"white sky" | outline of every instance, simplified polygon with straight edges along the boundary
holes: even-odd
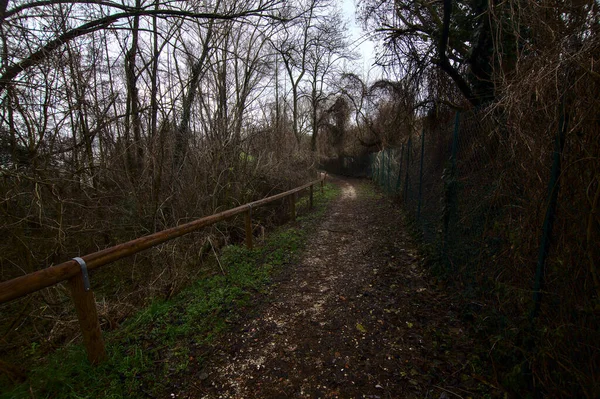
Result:
[[[341,9],[347,21],[352,44],[351,49],[361,55],[360,59],[354,62],[356,66],[356,70],[364,79],[370,74],[371,79],[375,78],[379,73],[377,69],[372,69],[371,67],[375,60],[375,42],[366,39],[366,35],[359,23],[356,20],[356,0],[341,0]]]

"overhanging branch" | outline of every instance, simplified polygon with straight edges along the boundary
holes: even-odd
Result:
[[[444,0],[443,5],[443,20],[442,33],[440,37],[440,42],[438,46],[439,50],[438,54],[439,56],[439,60],[434,60],[433,63],[441,68],[454,81],[458,88],[472,105],[476,106],[479,102],[477,98],[474,95],[470,86],[460,73],[451,65],[447,53],[447,47],[449,39],[450,22],[452,9],[452,0]]]
[[[119,20],[137,16],[156,16],[165,17],[172,16],[185,18],[206,19],[231,20],[248,17],[257,16],[263,16],[267,9],[259,9],[230,14],[208,13],[198,13],[180,10],[149,10],[138,9],[111,15],[89,22],[67,31],[50,41],[34,52],[20,61],[6,68],[0,77],[0,94],[22,72],[40,63],[49,56],[49,54],[58,48],[78,37],[86,35],[107,27]],[[269,18],[276,19],[282,19],[274,15],[268,15]]]

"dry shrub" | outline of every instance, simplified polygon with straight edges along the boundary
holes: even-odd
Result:
[[[537,387],[551,397],[598,397],[600,393],[600,350],[597,344],[600,339],[600,289],[597,270],[600,257],[600,125],[597,120],[600,113],[600,76],[596,60],[600,57],[599,12],[592,2],[571,3],[560,12],[544,3],[508,2],[514,9],[511,22],[516,27],[528,26],[528,32],[515,28],[514,34],[522,48],[513,68],[496,71],[499,100],[492,108],[478,110],[461,123],[458,174],[460,184],[458,242],[470,242],[479,254],[478,259],[466,261],[462,275],[473,275],[480,287],[491,288],[484,297],[498,311],[501,321],[488,334],[504,333],[508,340],[499,341],[493,336],[493,358],[504,362],[504,382],[509,389],[527,389],[517,381],[531,372],[530,388]],[[533,284],[548,201],[549,184],[560,119],[565,118],[567,125],[559,185],[558,204],[545,271],[540,313],[533,319]]]
[[[600,57],[600,43],[598,9],[590,2],[572,3],[561,12],[542,3],[506,2],[501,7],[514,7],[511,22],[516,27],[528,26],[528,30],[511,32],[521,49],[511,68],[504,67],[495,72],[498,101],[489,107],[461,113],[457,147],[456,174],[448,178],[451,169],[452,121],[447,112],[433,112],[426,122],[426,145],[424,171],[424,195],[421,222],[426,241],[440,240],[441,222],[448,206],[448,181],[456,185],[455,215],[451,221],[447,249],[451,274],[471,298],[474,309],[486,308],[484,320],[479,320],[477,326],[489,339],[489,350],[501,385],[517,395],[536,389],[550,397],[600,397],[600,332],[600,289],[597,270],[600,258],[600,100],[600,76],[597,61]],[[533,317],[533,289],[544,221],[548,207],[549,184],[560,121],[563,117],[567,124],[558,189],[558,203],[545,270],[540,313]],[[412,182],[418,177],[416,166],[411,169]],[[413,154],[418,156],[420,148],[417,142]],[[507,44],[498,36],[497,45]],[[447,179],[445,187],[441,182],[440,176]],[[415,200],[407,205],[417,208]]]
[[[181,165],[175,167],[172,147],[167,140],[147,144],[143,165],[137,171],[130,170],[118,148],[98,166],[93,174],[79,174],[58,163],[38,168],[20,166],[1,170],[0,189],[1,206],[0,243],[0,279],[4,281],[101,249],[292,188],[314,178],[313,154],[304,146],[290,144],[283,133],[267,128],[250,132],[239,142],[194,138]],[[138,309],[156,298],[169,298],[199,276],[222,272],[213,265],[204,266],[205,256],[215,254],[223,245],[239,242],[243,237],[243,219],[236,218],[161,245],[92,272],[91,279],[97,302],[102,329],[112,329]],[[58,284],[15,301],[0,305],[0,357],[15,363],[38,356],[78,338],[79,328],[66,285]],[[266,225],[279,221],[280,205],[255,213],[255,223]],[[173,134],[167,125],[160,133],[168,137]]]
[[[523,290],[525,298],[520,310],[527,315],[531,286],[524,285],[521,281],[532,281],[543,220],[548,204],[547,198],[553,152],[561,118],[566,118],[567,124],[556,218],[546,270],[541,312],[537,320],[535,332],[536,347],[529,356],[535,385],[541,385],[551,396],[569,396],[576,392],[587,397],[597,397],[600,393],[600,383],[597,371],[600,367],[599,332],[599,289],[596,269],[600,253],[600,221],[597,198],[600,191],[600,131],[597,117],[600,113],[600,76],[596,61],[600,55],[600,44],[598,10],[591,1],[567,4],[563,14],[535,3],[521,5],[519,16],[523,24],[531,27],[532,34],[531,45],[536,51],[520,57],[513,76],[505,76],[502,82],[502,97],[498,106],[507,122],[503,142],[507,152],[504,157],[506,164],[511,166],[502,180],[502,191],[518,193],[512,202],[514,207],[506,217],[508,231],[518,231],[513,241],[518,244],[507,253],[509,269],[502,274],[501,281]]]
[[[420,222],[426,242],[440,241],[445,212],[451,212],[449,231],[445,248],[448,263],[445,267],[464,290],[476,309],[487,308],[477,326],[489,339],[491,356],[496,365],[500,384],[519,395],[535,386],[551,397],[579,396],[597,397],[599,386],[597,371],[600,364],[598,318],[599,314],[598,289],[594,270],[600,257],[600,220],[598,216],[600,177],[600,151],[597,122],[585,119],[595,113],[582,112],[577,101],[565,108],[569,123],[562,159],[558,203],[544,278],[540,315],[532,319],[534,279],[548,202],[549,182],[558,127],[560,101],[554,100],[554,113],[522,115],[522,119],[512,116],[510,106],[462,113],[458,137],[454,200],[448,197],[448,176],[451,170],[452,122],[445,118],[446,128],[426,130],[423,197]],[[410,168],[410,179],[413,183],[419,178],[416,164]],[[416,210],[416,200],[414,196],[406,202],[410,210]],[[421,146],[417,143],[412,157],[419,156]]]

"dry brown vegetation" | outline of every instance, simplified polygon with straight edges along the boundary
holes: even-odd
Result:
[[[426,244],[448,242],[439,248],[447,251],[440,260],[452,278],[474,302],[473,309],[465,309],[465,313],[482,315],[474,324],[487,342],[485,349],[496,364],[499,384],[517,396],[530,392],[556,397],[597,397],[600,391],[598,370],[600,366],[599,330],[600,300],[598,265],[600,258],[600,149],[599,98],[600,16],[597,2],[529,2],[509,1],[500,3],[448,1],[434,3],[422,2],[377,2],[363,1],[363,13],[367,25],[377,29],[386,41],[383,62],[395,69],[402,85],[414,88],[415,96],[402,96],[412,103],[417,122],[411,126],[412,148],[409,176],[413,186],[419,179],[421,127],[426,131],[423,208],[419,226]],[[547,210],[555,222],[549,237],[549,252],[544,266],[536,273]],[[392,169],[397,173],[402,144],[406,150],[408,135],[397,131],[398,141],[387,141],[393,158]],[[560,127],[564,122],[564,147],[559,146],[561,168],[557,186],[550,183]],[[454,110],[461,111],[455,170],[451,162]],[[374,116],[373,126],[383,126],[391,120],[382,110],[401,106],[403,102],[392,98]],[[416,216],[417,202],[416,185],[408,194],[402,185],[400,195],[410,213]],[[552,210],[549,192],[558,192],[557,208]],[[537,278],[542,284],[537,297],[534,283]],[[439,236],[448,222],[448,236]]]
[[[479,349],[496,364],[496,385],[512,395],[543,394],[552,397],[599,397],[600,227],[600,70],[600,12],[597,1],[377,1],[360,1],[365,27],[383,38],[379,61],[388,78],[370,83],[351,73],[341,74],[332,59],[352,58],[338,29],[340,20],[328,1],[283,1],[144,2],[140,0],[104,4],[69,2],[44,3],[2,2],[0,93],[0,279],[7,280],[57,262],[249,201],[306,181],[319,161],[345,156],[362,156],[386,148],[395,148],[390,165],[395,169],[411,138],[410,182],[417,183],[421,133],[426,137],[423,219],[431,218],[430,234],[424,227],[423,240],[443,250],[431,253],[473,304],[464,312],[484,341]],[[240,236],[235,220],[100,271],[92,277],[98,286],[100,312],[105,328],[112,328],[151,296],[170,296],[201,272],[201,256]],[[0,354],[22,359],[71,340],[76,329],[65,289],[60,285],[1,307]],[[554,219],[547,260],[536,273],[547,210]],[[560,151],[558,185],[550,186],[554,155],[561,125],[566,127]],[[462,111],[455,167],[451,161],[453,114]],[[400,196],[412,211],[418,196],[401,189]],[[10,377],[20,379],[20,370],[1,364]],[[551,206],[549,191],[558,193],[556,210]],[[544,282],[534,300],[534,280]]]
[[[125,0],[113,2],[41,2],[13,1],[0,3],[0,40],[4,46],[0,58],[0,280],[5,281],[95,251],[298,186],[315,177],[315,157],[306,121],[328,95],[326,82],[339,72],[338,63],[347,56],[345,34],[331,27],[343,24],[332,2],[317,0],[286,2],[274,0],[157,1]],[[140,306],[157,297],[168,298],[203,273],[219,272],[202,267],[203,257],[242,237],[242,222],[234,220],[153,249],[91,274],[103,328],[112,329]],[[8,362],[23,364],[22,359],[38,357],[76,338],[77,324],[67,289],[60,284],[0,307],[0,356]],[[257,235],[281,218],[279,206],[256,212],[254,228]],[[8,365],[0,367],[11,378],[18,374]],[[296,103],[312,94],[313,103]]]

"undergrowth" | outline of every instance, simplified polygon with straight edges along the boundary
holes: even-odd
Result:
[[[524,352],[528,332],[523,326],[510,323],[505,314],[494,306],[489,295],[495,295],[500,299],[502,294],[497,285],[489,281],[476,284],[470,279],[457,272],[453,266],[448,264],[447,259],[443,254],[441,242],[428,242],[424,240],[420,224],[411,212],[404,210],[403,215],[407,228],[425,259],[428,269],[431,273],[435,283],[446,288],[445,291],[451,295],[461,308],[460,317],[470,328],[471,332],[477,339],[471,353],[472,358],[481,359],[477,362],[470,362],[476,374],[480,376],[486,375],[486,384],[510,396],[529,398],[534,397],[533,389],[530,385],[530,372]]]
[[[305,244],[309,233],[326,211],[326,204],[340,193],[337,187],[327,184],[322,195],[316,190],[314,198],[315,210],[298,215],[295,225],[284,225],[271,233],[253,250],[231,245],[224,248],[218,259],[213,259],[215,273],[197,281],[169,300],[156,300],[122,324],[120,328],[104,335],[108,360],[97,366],[91,366],[87,360],[84,347],[80,344],[71,344],[48,356],[31,369],[26,382],[16,386],[9,386],[7,381],[0,381],[0,398],[98,398],[167,397],[169,388],[179,380],[178,376],[200,369],[210,348],[229,324],[238,319],[251,304],[256,295],[267,290],[273,274],[294,261]],[[302,197],[297,203],[297,209],[307,209],[308,197]],[[220,274],[221,266],[225,274]]]
[[[514,345],[509,343],[515,341],[516,330],[508,328],[505,317],[486,303],[481,287],[475,286],[461,277],[443,254],[441,239],[431,242],[424,240],[422,226],[413,213],[400,204],[401,212],[402,218],[407,231],[423,257],[424,263],[430,273],[431,279],[430,283],[439,287],[452,297],[452,302],[460,304],[460,311],[459,316],[469,328],[471,334],[477,338],[465,364],[480,383],[483,392],[491,388],[506,395],[511,391],[524,391],[523,370],[523,357],[516,353]],[[371,184],[374,190],[384,195],[384,191],[375,184]],[[396,203],[400,200],[395,198]],[[508,369],[513,371],[504,372]]]

